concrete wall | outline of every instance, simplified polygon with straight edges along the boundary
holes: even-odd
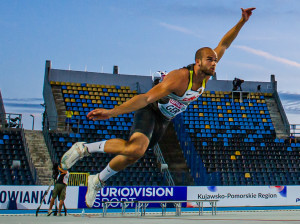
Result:
[[[55,103],[54,98],[51,87],[50,82],[51,81],[50,76],[52,71],[51,68],[51,61],[46,61],[45,70],[44,80],[43,95],[44,100],[48,118],[50,124],[56,124],[57,116],[57,112]],[[51,127],[50,125],[50,129],[56,129],[56,127]]]
[[[77,71],[67,70],[51,69],[49,75],[49,80],[52,81],[68,82],[83,83],[95,84],[114,85],[129,86],[131,90],[138,90],[139,86],[141,93],[147,92],[152,86],[152,80],[151,76],[144,76],[130,75],[118,74],[100,73]],[[272,93],[277,89],[273,88],[276,86],[271,82],[257,82],[245,81],[242,85],[243,92],[244,91],[256,92],[258,85],[261,85],[261,92]],[[233,86],[232,84],[232,80],[210,80],[207,85],[207,90],[222,91],[231,91]]]
[[[131,90],[138,90],[138,86],[141,92],[145,92],[152,87],[152,78],[149,76],[126,75],[116,74],[100,73],[88,72],[67,70],[51,69],[49,80],[52,81],[69,82],[80,83],[99,84],[108,85],[112,85],[129,86]]]

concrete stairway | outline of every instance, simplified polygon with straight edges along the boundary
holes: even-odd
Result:
[[[288,137],[288,133],[285,130],[284,124],[280,113],[276,102],[274,98],[265,98],[266,104],[270,113],[270,116],[272,120],[275,130],[277,138],[286,138]]]
[[[52,179],[52,167],[53,165],[51,161],[47,146],[46,145],[42,131],[37,131],[25,130],[25,135],[26,141],[28,145],[29,150],[34,167],[35,166],[40,182],[41,185],[47,185],[49,184],[51,179]]]
[[[190,171],[188,167],[178,140],[176,132],[174,129],[174,125],[171,121],[163,137],[159,142],[159,145],[165,160],[168,165],[168,167],[176,186],[181,185],[190,186],[194,185],[194,181],[191,175],[190,176]]]
[[[58,131],[64,131],[65,129],[65,124],[66,114],[65,116],[66,109],[62,93],[61,88],[60,86],[52,86],[52,90],[54,98],[57,111],[58,119]]]

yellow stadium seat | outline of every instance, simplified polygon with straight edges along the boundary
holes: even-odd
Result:
[[[112,89],[113,94],[114,93],[117,93],[117,89]]]
[[[102,88],[97,88],[98,93],[99,92],[102,92]]]
[[[232,122],[233,120],[233,118],[229,118],[229,121]]]
[[[93,99],[92,102],[94,104],[98,103],[97,102],[97,100]]]
[[[70,102],[75,103],[76,101],[76,99],[75,98],[71,98]]]
[[[90,96],[90,99],[96,99],[95,96]]]
[[[77,88],[78,87],[81,87],[81,83],[76,83]]]
[[[63,94],[67,94],[68,92],[68,90],[63,90],[62,92]]]
[[[210,129],[210,125],[205,125],[205,129]]]
[[[236,156],[235,155],[231,155],[231,160],[236,160]]]
[[[68,91],[69,90],[73,88],[71,86],[67,86]]]
[[[99,99],[97,99],[97,104],[102,104],[102,101]]]
[[[227,113],[232,113],[232,111],[231,110],[227,110]]]
[[[111,88],[111,86],[109,85],[105,85],[105,88]]]
[[[84,91],[87,91],[88,90],[87,87],[82,87],[83,92]]]
[[[107,91],[111,93],[112,91],[112,89],[110,87]]]
[[[222,111],[222,106],[219,105],[217,108],[217,109],[221,109]]]
[[[134,96],[131,92],[131,94],[129,94],[129,97],[133,97]]]
[[[79,115],[79,112],[78,111],[74,111],[74,115]]]
[[[96,87],[92,88],[92,91],[97,92],[98,91]]]
[[[125,87],[126,90],[130,90],[130,87],[128,86]]]
[[[202,97],[206,97],[207,96],[205,92],[204,94],[203,92]]]
[[[123,103],[120,101],[118,101],[118,105],[121,105]]]
[[[70,98],[65,98],[64,102],[65,101],[66,102],[70,102]]]
[[[66,83],[65,82],[61,82],[61,85],[66,85]]]
[[[91,87],[91,84],[87,83],[86,86],[87,87]]]
[[[83,103],[82,105],[83,107],[87,107],[87,103]]]
[[[80,95],[80,99],[84,99],[84,95]]]
[[[105,96],[109,96],[109,93],[105,92],[104,95]]]
[[[67,90],[68,92],[68,94],[73,94],[74,93],[73,90]]]
[[[57,81],[56,80],[55,85],[61,85],[61,82]]]
[[[267,122],[267,119],[263,118],[265,119],[262,119],[263,122]]]
[[[137,92],[138,91],[134,90],[131,92],[136,94]]]
[[[205,115],[203,113],[199,113],[199,117],[203,117]]]
[[[88,87],[87,90],[88,91],[93,91],[93,88],[92,87]]]
[[[92,87],[94,88],[98,86],[95,84],[91,84],[91,88]]]
[[[77,87],[79,91],[82,91],[84,89],[80,86],[78,87]]]
[[[218,116],[219,117],[223,117],[223,114],[220,113]]]
[[[203,105],[207,105],[207,102],[205,101],[203,101]]]
[[[242,115],[243,118],[247,118],[247,115],[245,114]]]
[[[240,151],[236,151],[235,154],[235,155],[239,156],[237,155],[241,155]]]
[[[90,99],[90,96],[89,95],[85,95],[85,99]]]
[[[245,110],[245,107],[243,106],[242,105],[240,109],[242,110]]]
[[[78,91],[76,90],[74,90],[73,93],[77,95],[78,95]]]
[[[100,97],[98,94],[96,97],[97,100],[101,98]]]
[[[112,86],[109,88],[114,89],[116,88],[115,85],[110,85]]]
[[[230,102],[226,102],[226,106],[230,106],[231,105]]]
[[[120,93],[119,96],[120,97],[124,97],[124,94]]]
[[[120,88],[121,90],[125,89],[125,86],[121,86]]]
[[[265,114],[263,110],[262,111],[261,109],[260,114]]]
[[[72,84],[70,82],[66,82],[65,86],[66,84],[67,86]]]
[[[245,178],[250,178],[250,176],[251,178],[250,173],[245,173]]]
[[[194,108],[198,108],[198,105],[195,104],[193,107]]]

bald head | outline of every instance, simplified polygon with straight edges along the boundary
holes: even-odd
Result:
[[[211,53],[217,54],[216,53],[213,49],[212,49],[208,47],[204,47],[199,49],[198,49],[195,55],[195,60],[198,59],[202,60],[200,59],[202,59],[204,55]]]

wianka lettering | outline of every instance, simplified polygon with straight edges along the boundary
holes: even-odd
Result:
[[[47,191],[1,191],[0,194],[0,203],[5,203],[11,201],[15,201],[18,203],[34,203],[39,204],[44,196],[46,192]],[[52,194],[52,190],[43,201],[44,204],[49,204]],[[46,200],[47,198],[47,202]]]
[[[198,199],[203,199],[207,200],[212,199],[222,199],[226,198],[231,199],[241,199],[246,198],[244,199],[254,198],[252,199],[259,198],[267,199],[272,198],[277,198],[277,194],[273,194],[269,193],[265,194],[261,193],[255,194],[256,193],[238,194],[234,194],[229,193],[225,194],[216,194],[212,195],[208,194],[198,194]]]
[[[174,195],[173,188],[155,188],[151,187],[137,188],[114,188],[111,187],[107,188],[102,188],[101,191],[101,196],[104,197],[141,197],[139,196],[146,197],[151,197],[155,196],[160,197],[172,196]]]

